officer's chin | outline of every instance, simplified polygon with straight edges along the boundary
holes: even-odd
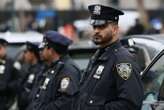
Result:
[[[96,39],[92,39],[92,42],[97,45],[100,45],[101,43],[100,39],[94,38]]]

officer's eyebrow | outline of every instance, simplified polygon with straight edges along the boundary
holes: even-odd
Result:
[[[91,26],[94,28],[92,29],[98,28],[102,29],[107,27],[108,26],[107,22],[106,24],[100,25],[95,25]]]

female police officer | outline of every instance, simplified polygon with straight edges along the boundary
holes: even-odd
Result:
[[[94,43],[100,46],[100,47],[93,57],[91,59],[87,69],[83,77],[81,84],[80,93],[78,98],[75,104],[75,110],[140,110],[142,104],[143,94],[143,90],[142,85],[139,74],[139,69],[137,65],[133,60],[128,50],[121,46],[118,35],[118,29],[119,29],[118,25],[119,15],[123,15],[123,12],[114,8],[96,4],[89,6],[89,10],[91,14],[91,25],[93,26],[94,34],[92,38]]]

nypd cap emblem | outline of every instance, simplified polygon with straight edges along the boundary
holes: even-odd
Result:
[[[101,13],[101,6],[97,5],[94,7],[93,14],[98,15],[102,14]]]
[[[132,67],[130,63],[119,63],[121,64],[117,64],[116,67],[118,73],[120,77],[124,79],[125,80],[127,80],[130,76],[132,72]]]

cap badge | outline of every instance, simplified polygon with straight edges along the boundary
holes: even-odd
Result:
[[[119,18],[117,17],[113,18],[116,20]]]
[[[93,14],[98,15],[102,14],[101,13],[101,6],[96,5],[94,8]]]

